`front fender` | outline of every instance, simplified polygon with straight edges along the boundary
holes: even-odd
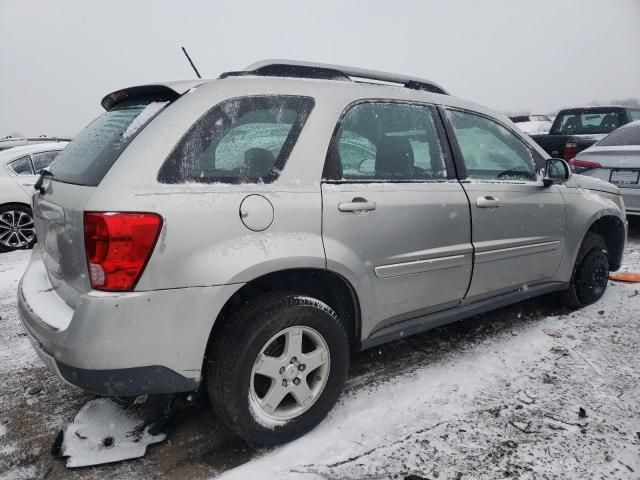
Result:
[[[619,220],[625,229],[625,239],[626,237],[626,220],[624,212],[619,203],[619,196],[609,193],[578,188],[561,189],[566,202],[567,216],[566,247],[558,274],[559,280],[566,282],[570,281],[577,256],[584,237],[597,221],[605,217],[613,217]]]

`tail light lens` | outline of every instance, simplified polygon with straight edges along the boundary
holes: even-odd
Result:
[[[162,218],[154,213],[100,212],[84,212],[84,234],[85,248],[89,274],[92,288],[105,291],[132,291],[143,272],[154,248],[162,225]]]
[[[568,162],[570,166],[572,171],[579,174],[590,170],[602,167],[602,165],[596,162],[584,161],[573,158]]]
[[[573,142],[568,142],[565,144],[564,153],[564,160],[568,161],[576,156],[578,152],[577,149],[577,144]]]

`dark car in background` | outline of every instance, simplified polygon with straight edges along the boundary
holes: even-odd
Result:
[[[601,107],[587,107],[564,109],[558,113],[548,134],[536,135],[530,135],[548,154],[555,158],[562,158],[568,161],[574,158],[578,153],[594,144],[621,126],[636,120],[640,120],[640,108],[619,106],[603,106]]]

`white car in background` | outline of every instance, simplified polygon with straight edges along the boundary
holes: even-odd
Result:
[[[584,150],[569,162],[573,172],[607,181],[619,187],[626,206],[626,212],[629,217],[640,218],[640,120],[621,126],[620,127],[592,146]]]
[[[0,252],[4,252],[32,247],[36,240],[31,208],[31,196],[40,171],[44,168],[49,166],[53,160],[67,144],[67,142],[51,142],[11,148],[0,152]]]
[[[522,115],[509,117],[521,131],[529,135],[540,134],[548,134],[553,122],[547,115],[535,114],[537,115]]]

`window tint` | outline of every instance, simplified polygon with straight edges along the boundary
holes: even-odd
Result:
[[[640,123],[636,124],[628,125],[618,129],[603,139],[598,144],[598,146],[617,146],[636,145],[640,145]]]
[[[61,151],[51,151],[47,152],[36,153],[31,155],[33,162],[33,166],[36,174],[39,174],[41,170],[49,166],[55,158],[59,155]]]
[[[385,180],[437,180],[446,179],[446,171],[442,150],[430,109],[422,106],[394,103],[367,103],[357,105],[350,110],[343,119],[337,134],[335,143],[330,154],[338,158],[328,160],[337,162],[341,171],[336,176],[343,179],[364,180],[380,179]]]
[[[284,165],[314,104],[313,99],[306,97],[282,96],[257,96],[232,99],[217,105],[200,118],[180,141],[159,172],[159,181],[166,183],[181,183],[188,182],[211,183],[217,182],[228,183],[269,183],[276,179]]]
[[[489,181],[494,180],[517,181],[536,181],[536,175],[534,159],[531,149],[514,134],[496,122],[474,114],[456,111],[449,111],[448,115],[452,123],[465,164],[468,178]]]
[[[97,186],[122,152],[134,138],[159,111],[170,102],[151,98],[136,98],[121,102],[108,111],[104,113],[81,131],[63,150],[51,165],[51,170],[56,181],[91,186]]]
[[[29,156],[25,156],[13,161],[9,165],[12,171],[18,175],[32,175],[34,174]]]

